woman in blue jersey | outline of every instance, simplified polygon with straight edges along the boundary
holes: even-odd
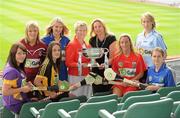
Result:
[[[162,48],[165,53],[164,54],[164,58],[166,58],[166,52],[167,48],[165,44],[161,34],[158,33],[155,29],[156,25],[155,20],[152,14],[148,12],[147,12],[143,14],[141,18],[141,23],[144,29],[144,31],[138,35],[136,41],[135,45],[138,50],[142,55],[144,59],[146,64],[147,64],[147,67],[149,67],[153,65],[152,59],[151,57],[151,53],[154,48],[158,47]]]
[[[24,69],[27,52],[26,48],[21,44],[13,44],[10,50],[10,52],[8,58],[7,63],[3,72],[3,83],[2,90],[3,100],[3,104],[5,107],[5,108],[9,110],[15,114],[15,118],[19,116],[18,115],[23,104],[24,103],[28,101],[30,101],[29,100],[26,93],[31,91],[32,87],[27,85],[21,87],[23,79],[25,79],[25,74]]]
[[[164,57],[165,53],[164,52],[161,48],[157,47],[152,50],[152,60],[154,65],[150,67],[149,67],[147,75],[147,83],[150,84],[146,89],[154,91],[158,90],[161,87],[168,87],[175,86],[175,83],[173,75],[171,69],[167,67],[164,61]]]
[[[45,44],[48,45],[53,41],[59,42],[61,46],[61,55],[62,55],[60,63],[60,70],[59,79],[61,80],[65,80],[67,81],[68,76],[67,72],[67,68],[65,64],[65,49],[70,40],[69,39],[69,38],[65,36],[68,35],[69,31],[69,29],[67,27],[60,18],[56,17],[50,22],[50,23],[46,30],[46,36],[42,39]]]

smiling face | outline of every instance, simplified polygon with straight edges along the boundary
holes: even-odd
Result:
[[[76,35],[79,40],[83,40],[83,42],[87,34],[87,27],[85,26],[79,26],[76,31]]]
[[[28,31],[27,29],[28,42],[33,42],[37,40],[38,39],[39,29],[37,27],[33,26],[29,26]]]
[[[15,56],[17,64],[18,65],[24,62],[24,61],[26,57],[26,51],[25,53],[22,49],[18,48]]]
[[[52,48],[52,57],[54,61],[58,59],[59,57],[60,59],[60,46],[58,45],[54,45]]]
[[[130,42],[128,37],[121,37],[119,42],[120,48],[121,48],[123,53],[128,52],[126,51],[130,51]]]
[[[61,34],[63,30],[63,24],[59,22],[55,22],[53,26],[52,27],[53,35],[56,36]]]
[[[98,35],[105,33],[105,30],[103,24],[97,21],[93,24],[94,33]]]

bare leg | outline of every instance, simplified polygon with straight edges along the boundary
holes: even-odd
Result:
[[[120,97],[123,96],[122,92],[119,88],[115,87],[114,89],[113,87],[113,94],[117,94],[119,98]]]

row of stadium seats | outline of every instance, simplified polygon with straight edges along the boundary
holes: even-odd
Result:
[[[20,114],[20,118],[31,118],[38,117],[45,118],[49,116],[49,117],[58,118],[60,117],[57,112],[59,109],[64,109],[65,111],[70,113],[73,116],[80,116],[76,114],[79,112],[80,107],[85,106],[86,107],[80,108],[83,110],[81,111],[87,110],[86,117],[89,117],[93,115],[91,114],[87,114],[91,111],[92,108],[93,110],[97,108],[94,108],[88,107],[86,105],[86,104],[90,104],[90,106],[94,104],[96,107],[100,109],[104,109],[106,108],[104,103],[106,103],[105,101],[114,99],[113,100],[116,105],[113,107],[114,106],[109,106],[110,110],[107,111],[111,113],[112,113],[118,110],[127,110],[132,104],[140,102],[155,101],[159,100],[163,98],[172,98],[173,100],[173,106],[171,109],[174,114],[176,109],[180,103],[180,87],[164,87],[166,88],[162,88],[155,94],[151,94],[152,92],[147,90],[137,91],[127,93],[126,95],[121,98],[118,98],[117,95],[112,94],[108,95],[94,96],[88,99],[84,96],[77,97],[71,98],[63,98],[60,102],[56,102],[50,103],[50,101],[44,102],[38,102],[28,103],[24,104],[21,110]],[[3,107],[2,107],[0,103],[1,113],[1,118],[13,118],[13,114]],[[98,113],[94,114],[95,116],[90,118],[93,118],[98,115]],[[61,110],[60,114],[62,115],[61,112],[63,112],[63,110]],[[70,100],[72,99],[79,99],[77,100]],[[84,103],[82,105],[82,102],[86,102]],[[67,101],[64,100],[69,100]],[[30,111],[31,108],[31,113]],[[74,111],[71,110],[76,110]]]
[[[103,109],[99,111],[99,116],[102,118],[180,118],[180,103],[178,106],[175,111],[175,112],[172,113],[173,101],[171,98],[167,98],[165,99],[159,100],[147,102],[140,102],[132,104],[127,110],[117,111],[111,114],[107,110]]]

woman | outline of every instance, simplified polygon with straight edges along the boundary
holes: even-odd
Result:
[[[47,55],[40,69],[40,71],[36,78],[34,82],[36,86],[42,87],[43,86],[47,86],[47,88],[50,88],[54,86],[57,86],[62,83],[61,82],[58,77],[59,77],[60,62],[61,56],[61,48],[59,42],[56,42],[54,41],[50,43],[47,50]],[[43,92],[44,97],[48,97],[49,96],[51,97],[53,101],[57,101],[61,98],[64,97],[68,97],[68,95],[69,94],[65,93],[61,95],[57,96],[58,88],[56,90],[48,91],[47,90]],[[43,85],[43,83],[47,83],[47,85]]]
[[[92,48],[107,48],[109,51],[108,56],[107,54],[109,61],[109,65],[111,65],[111,61],[114,53],[116,51],[115,47],[115,43],[116,39],[115,36],[109,33],[108,32],[106,27],[104,23],[101,19],[96,19],[92,22],[91,27],[90,37],[89,44],[90,44]],[[104,74],[104,60],[105,56],[104,54],[101,58],[97,59],[96,58],[96,62],[100,65],[99,69],[98,67],[93,68],[92,71],[92,72],[96,73],[101,76],[104,77],[103,72]],[[110,85],[94,85],[93,83],[93,93],[100,92],[102,92],[109,91],[111,87]]]
[[[67,82],[68,77],[67,68],[65,64],[65,49],[70,40],[69,39],[66,35],[68,35],[69,31],[69,29],[67,27],[60,18],[56,17],[49,23],[51,24],[47,27],[46,31],[46,35],[42,40],[47,46],[53,41],[59,42],[61,46],[61,51],[62,51],[61,53],[62,55],[60,63],[60,70],[59,79],[63,81],[64,80],[66,80]]]
[[[36,76],[39,71],[39,68],[43,61],[45,57],[46,49],[47,48],[46,45],[39,40],[39,27],[37,23],[38,22],[33,21],[29,21],[26,25],[25,35],[25,39],[24,37],[20,42],[26,47],[27,51],[27,57],[25,65],[25,70],[27,77],[27,81],[31,81],[33,83]]]
[[[152,60],[151,55],[152,50],[157,47],[161,47],[165,53],[164,58],[166,58],[166,52],[167,48],[164,42],[162,35],[160,34],[156,31],[155,30],[156,25],[155,20],[152,14],[148,12],[147,12],[143,14],[141,18],[141,23],[144,29],[144,31],[137,36],[139,37],[137,37],[135,45],[138,50],[139,53],[141,53],[148,67],[152,66],[153,64]]]
[[[83,48],[87,48],[88,47],[86,43],[85,42],[85,38],[87,34],[87,25],[86,23],[82,21],[79,21],[75,23],[75,35],[73,40],[67,45],[66,52],[66,64],[68,68],[69,80],[70,84],[74,84],[79,82],[85,78],[85,76],[89,74],[89,69],[86,64],[90,62],[90,60],[83,56],[81,57],[79,53],[80,52],[81,52]],[[91,86],[87,85],[85,85],[71,92],[73,94],[76,96],[84,95],[88,97],[90,97],[92,93],[92,89]],[[81,60],[82,64],[78,64]]]
[[[152,50],[152,60],[154,65],[152,66],[148,69],[147,78],[147,83],[150,84],[146,89],[154,91],[156,91],[161,87],[170,87],[175,86],[175,83],[173,75],[171,69],[167,67],[164,61],[164,54],[165,54],[163,50],[160,48],[158,47]]]
[[[130,80],[136,80],[138,81],[143,75],[146,68],[144,61],[141,55],[135,52],[134,51],[132,41],[129,35],[127,34],[122,34],[118,42],[119,50],[119,54],[115,57],[113,58],[112,63],[112,68],[115,72],[121,76],[121,77],[126,78]],[[135,91],[139,89],[136,87],[131,86],[123,82],[121,82],[121,85],[115,85],[111,88],[113,89],[113,93],[118,95],[119,97],[124,95],[126,92],[131,91]]]
[[[29,100],[27,97],[26,93],[31,91],[31,86],[25,85],[26,86],[21,86],[22,84],[22,82],[25,78],[25,74],[24,69],[26,57],[27,51],[25,47],[21,44],[20,44],[16,43],[18,44],[13,44],[10,50],[10,52],[8,58],[7,63],[3,72],[3,84],[2,89],[3,101],[3,105],[9,110],[14,113],[17,118],[23,104]]]

